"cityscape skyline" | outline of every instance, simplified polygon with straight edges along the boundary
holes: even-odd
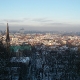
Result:
[[[78,0],[33,0],[1,0],[0,3],[0,80],[80,80],[80,22],[80,15],[79,17],[80,11],[80,4],[79,6],[80,1]]]
[[[43,0],[45,1],[41,0],[40,1],[34,0],[30,1],[26,0],[19,0],[15,1],[17,0],[12,1],[8,0],[4,1],[4,0],[0,2],[0,13],[1,11],[0,16],[1,14],[0,23],[0,29],[5,29],[7,21],[9,23],[10,29],[14,30],[22,28],[29,30],[43,30],[43,31],[47,30],[51,31],[52,30],[60,30],[60,28],[63,32],[63,30],[67,30],[67,32],[69,28],[70,32],[72,28],[74,32],[75,31],[79,30],[80,22],[79,24],[80,20],[79,21],[80,17],[79,16],[80,12],[80,8],[79,10],[80,6],[79,3],[80,1],[78,0],[77,1],[73,0],[66,0],[68,1],[60,0],[61,1],[57,0]]]

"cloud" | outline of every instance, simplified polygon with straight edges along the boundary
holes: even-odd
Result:
[[[62,22],[64,23],[56,22],[50,22],[43,24],[47,26],[53,26],[58,27],[62,26],[60,27],[67,26],[71,26],[71,24],[67,23]]]
[[[4,25],[4,23],[0,23],[0,25]]]
[[[0,20],[0,22],[5,23],[5,22],[16,23],[22,23],[31,19],[27,18],[23,18],[21,19],[4,19]]]
[[[43,31],[41,30],[45,31],[48,30],[46,31],[50,30],[48,31],[53,30],[59,30],[57,31],[61,30],[62,31],[67,30],[68,32],[68,28],[70,30],[75,30],[73,31],[77,30],[75,31],[80,30],[79,25],[80,27],[80,24],[71,23],[63,22],[55,21],[51,19],[45,18],[24,18],[20,19],[6,19],[0,20],[1,24],[0,22],[0,30],[2,26],[3,28],[3,26],[6,27],[6,22],[11,22],[9,23],[10,25],[10,29],[16,29],[16,30],[23,27],[24,28],[27,30],[39,30]],[[14,23],[15,23],[15,24],[14,25]]]
[[[34,18],[36,19],[32,19],[32,21],[39,22],[50,22],[54,21],[46,18]]]
[[[17,31],[22,28],[24,28],[25,31],[80,31],[80,26],[79,28],[80,25],[69,24],[63,23],[45,23],[44,25],[40,26],[41,25],[36,26],[31,24],[27,25],[23,24],[10,24],[9,29],[10,27],[10,31],[13,30],[17,30]],[[5,30],[6,29],[6,25],[0,25],[0,30]]]
[[[23,18],[24,22],[26,20],[30,20],[30,18]]]
[[[50,25],[63,25],[65,23],[56,23],[52,22],[54,23],[47,23]]]
[[[23,22],[23,20],[19,20],[13,19],[5,19],[1,21],[8,22]]]

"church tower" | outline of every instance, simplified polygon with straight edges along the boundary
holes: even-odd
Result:
[[[7,24],[6,35],[6,42],[10,42],[9,31],[9,27],[7,22]]]
[[[9,27],[7,22],[6,34],[6,47],[8,55],[9,56],[11,56],[10,51],[10,42],[9,31]]]

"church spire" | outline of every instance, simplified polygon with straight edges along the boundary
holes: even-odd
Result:
[[[7,22],[7,24],[6,35],[6,42],[10,42],[9,31],[9,27]]]

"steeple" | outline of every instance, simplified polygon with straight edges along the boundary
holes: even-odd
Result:
[[[6,35],[6,42],[10,42],[9,31],[9,27],[7,22],[7,24]]]
[[[6,44],[7,54],[9,58],[11,56],[10,51],[10,42],[9,31],[9,27],[7,22],[6,34]]]

